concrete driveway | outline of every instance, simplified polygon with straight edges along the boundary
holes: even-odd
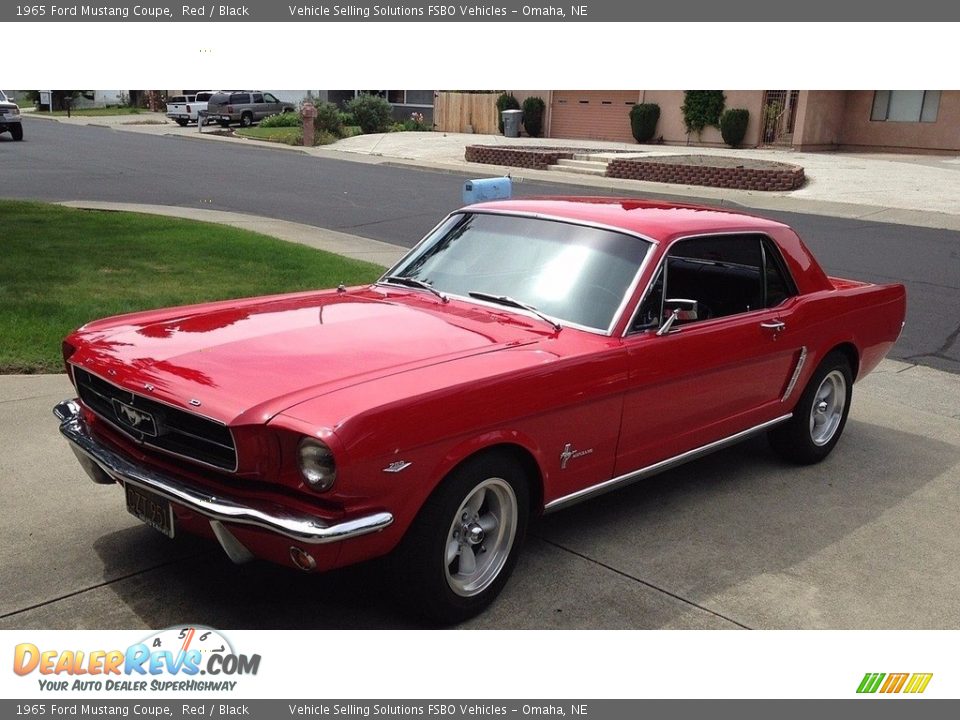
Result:
[[[483,628],[960,628],[960,535],[957,531],[957,509],[960,505],[960,376],[889,360],[855,388],[853,408],[843,440],[829,459],[817,467],[795,468],[778,462],[761,437],[640,484],[550,516],[535,525],[515,574],[495,606],[467,626]],[[185,537],[170,541],[126,514],[120,489],[89,483],[59,434],[49,409],[72,392],[65,375],[0,377],[0,469],[5,479],[0,528],[0,628],[156,628],[189,621],[230,628],[359,628],[410,627],[410,620],[397,612],[380,562],[310,577],[263,563],[234,567],[215,545]]]

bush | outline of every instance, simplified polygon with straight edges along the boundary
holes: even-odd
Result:
[[[383,98],[368,94],[364,94],[350,100],[346,105],[346,109],[354,118],[365,134],[384,132],[392,125],[392,106]]]
[[[525,130],[530,137],[541,137],[543,130],[543,123],[546,106],[544,100],[539,97],[533,96],[525,99],[522,108],[522,122]]]
[[[652,103],[646,103],[642,104],[634,104],[630,111],[630,120],[633,138],[639,143],[645,143],[650,141],[654,137],[657,125],[660,115],[660,110],[659,105]]]
[[[283,127],[298,127],[301,123],[301,119],[299,113],[290,113],[288,112],[269,116],[263,119],[260,123],[260,127],[266,128]]]
[[[326,132],[335,135],[339,135],[342,129],[343,125],[340,112],[338,108],[334,103],[326,102],[320,102],[315,105],[317,113],[315,120],[315,132]]]
[[[342,126],[357,126],[358,124],[354,116],[350,113],[341,111],[339,114],[340,116],[340,122]]]
[[[699,137],[706,126],[717,126],[724,107],[725,97],[722,91],[702,90],[687,90],[685,94],[684,102],[681,108],[688,133],[696,132]]]
[[[745,136],[749,119],[749,111],[746,109],[731,109],[724,112],[720,119],[720,129],[722,137],[725,143],[734,148],[739,147]]]
[[[514,95],[505,92],[499,95],[496,101],[496,105],[498,118],[498,124],[499,132],[502,134],[504,130],[502,115],[502,111],[506,110],[515,109],[519,110],[521,107],[519,102]]]

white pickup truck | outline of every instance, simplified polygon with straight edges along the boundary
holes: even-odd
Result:
[[[216,91],[203,91],[192,95],[179,95],[170,97],[166,106],[166,116],[182,126],[186,126],[189,122],[197,122],[200,111],[206,111],[209,99]]]

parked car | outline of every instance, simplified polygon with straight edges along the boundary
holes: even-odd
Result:
[[[202,112],[206,113],[209,100],[217,91],[204,91],[191,95],[180,95],[169,97],[166,106],[166,115],[177,122],[180,126],[185,127],[191,122],[198,122]]]
[[[62,432],[93,481],[124,486],[128,511],[166,535],[197,534],[215,538],[236,563],[258,557],[312,573],[392,553],[402,571],[404,596],[436,621],[459,622],[492,602],[512,571],[530,519],[619,488],[757,433],[767,433],[776,452],[795,463],[818,463],[838,445],[851,406],[852,386],[879,363],[899,336],[905,317],[905,288],[827,277],[793,229],[777,222],[719,209],[624,199],[501,200],[455,211],[373,285],[152,310],[90,322],[64,340],[64,359],[79,397],[56,406]]]
[[[14,141],[21,141],[23,137],[22,121],[19,107],[2,91],[0,91],[0,133],[9,131]]]
[[[231,124],[238,123],[243,127],[247,127],[271,115],[287,112],[294,112],[295,108],[291,104],[282,102],[270,93],[255,91],[244,91],[242,92],[217,93],[209,98],[207,109],[208,117],[213,121],[217,121],[223,127],[227,127]]]

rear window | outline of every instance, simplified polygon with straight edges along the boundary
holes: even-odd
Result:
[[[183,103],[187,102],[185,96],[180,95],[182,96],[174,96],[170,98],[169,102],[174,104],[179,103]]]

